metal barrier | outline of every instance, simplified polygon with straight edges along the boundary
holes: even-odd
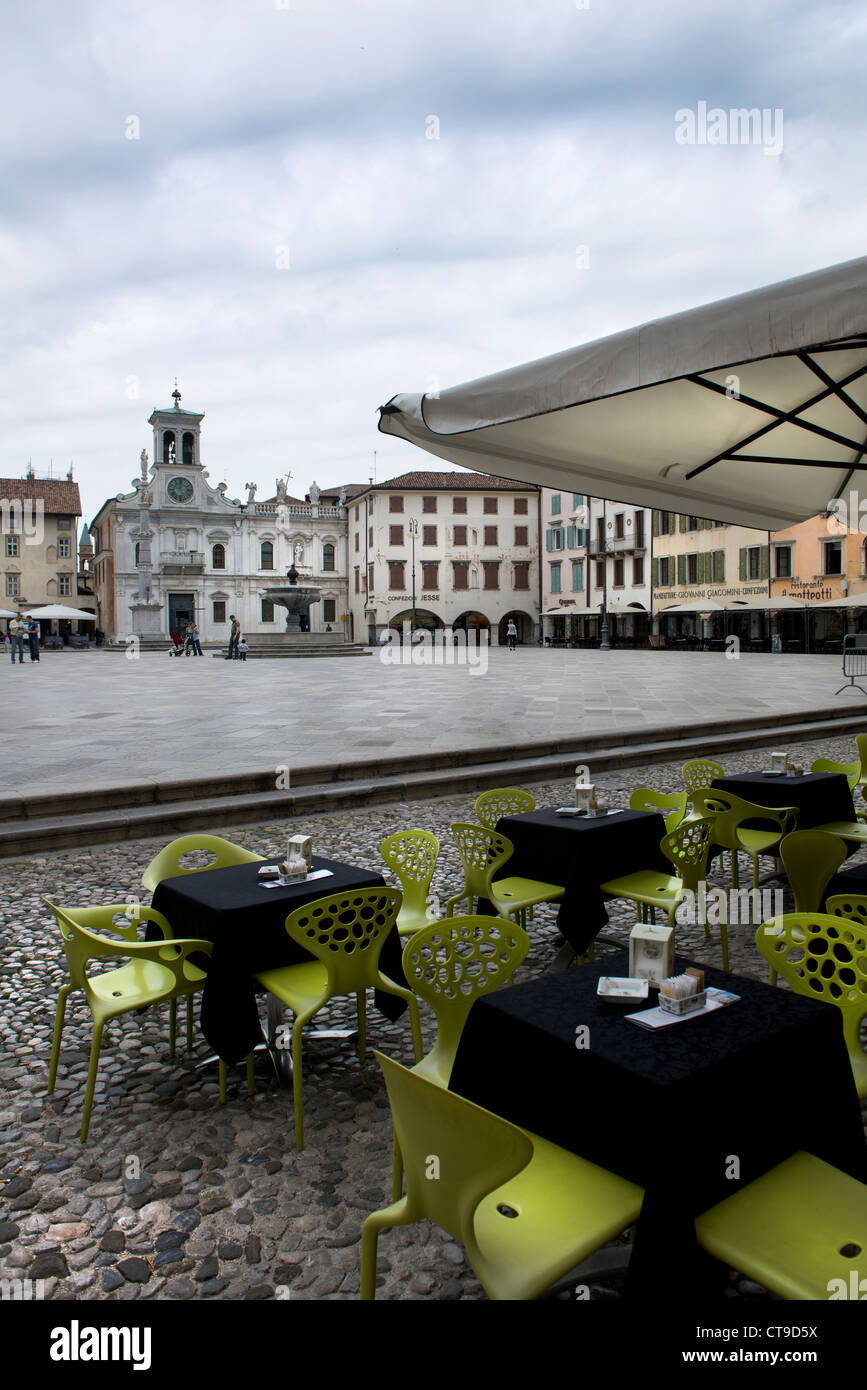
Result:
[[[843,662],[842,669],[843,673],[848,679],[846,684],[834,693],[838,694],[845,690],[856,688],[866,695],[867,693],[861,685],[857,684],[857,678],[867,677],[867,633],[856,635],[846,635],[843,640]]]

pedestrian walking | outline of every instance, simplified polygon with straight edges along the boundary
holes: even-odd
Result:
[[[39,626],[35,619],[28,615],[25,620],[26,626],[26,630],[29,642],[29,653],[31,662],[39,662],[40,658],[39,653],[39,637],[40,631]]]
[[[249,647],[245,638],[242,636],[238,644],[238,649],[239,659],[246,662],[246,658]]]
[[[193,654],[201,657],[203,654],[200,643],[200,635],[198,627],[195,621],[190,626],[190,637]]]
[[[24,625],[18,617],[11,619],[8,625],[8,629],[11,645],[11,661],[14,666],[15,662],[16,651],[19,659],[19,664],[23,664],[23,641],[25,630]]]
[[[191,654],[192,648],[192,623],[188,622],[185,629],[184,640],[184,654],[187,658]]]
[[[240,624],[235,615],[230,615],[231,627],[228,652],[226,659],[237,659],[238,655],[238,645],[241,635],[241,631]]]
[[[510,619],[507,626],[507,637],[508,647],[510,651],[514,652],[516,648],[517,635],[517,629],[514,621]]]

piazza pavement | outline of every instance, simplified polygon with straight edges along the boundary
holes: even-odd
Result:
[[[357,1298],[360,1229],[366,1213],[390,1201],[391,1128],[384,1086],[371,1054],[362,1068],[351,1041],[305,1038],[305,1150],[297,1154],[291,1130],[291,1097],[260,1067],[254,1097],[247,1098],[242,1067],[230,1070],[228,1103],[222,1108],[204,1040],[169,1059],[165,1009],[126,1016],[106,1032],[88,1143],[78,1142],[91,1024],[89,1011],[71,996],[56,1091],[45,1094],[56,994],[66,974],[57,928],[41,897],[72,905],[116,902],[142,893],[139,877],[163,841],[150,839],[6,859],[0,941],[0,1279],[29,1279],[36,1298],[89,1300],[352,1300]],[[64,653],[32,670],[3,673],[28,695],[7,699],[3,736],[8,785],[41,787],[53,776],[86,787],[166,767],[174,776],[213,771],[214,759],[233,770],[270,763],[270,740],[287,740],[296,757],[371,755],[378,736],[396,749],[524,738],[585,718],[601,729],[617,721],[680,719],[766,705],[779,709],[832,703],[840,664],[828,658],[742,658],[740,663],[717,656],[494,651],[486,677],[455,671],[380,668],[376,658],[240,665]],[[472,817],[472,794],[305,816],[303,827],[321,854],[380,871],[380,840],[401,825],[422,825],[438,834],[442,847],[433,888],[442,903],[462,880],[449,824]],[[478,1300],[485,1297],[458,1244],[427,1222],[386,1233],[381,1239],[377,1297],[386,1300]],[[647,779],[662,791],[680,787],[680,762],[601,773],[596,779],[612,805],[624,805],[632,787]],[[557,905],[545,905],[531,923],[531,951],[515,979],[531,979],[550,967],[561,943],[555,924]],[[389,1023],[371,1007],[367,1045],[411,1061],[408,1022]],[[265,855],[283,848],[286,822],[226,828],[227,838]],[[763,980],[767,974],[748,928],[730,930],[731,970]],[[721,964],[718,938],[686,925],[678,929],[678,950],[700,962]],[[798,745],[803,757],[852,757],[851,736]],[[317,1019],[316,1027],[353,1026],[353,1005],[335,999]],[[761,1287],[731,1272],[725,1291],[732,1299],[764,1300]],[[755,749],[723,759],[730,771],[765,767],[768,750]],[[560,804],[571,796],[570,783],[532,786],[538,804]],[[625,940],[635,912],[624,902],[611,904],[611,930]],[[591,1300],[617,1300],[622,1282],[613,1276],[590,1283]],[[425,1047],[434,1041],[434,1017],[421,1005]]]

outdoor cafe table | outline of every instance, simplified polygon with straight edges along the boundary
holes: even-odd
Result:
[[[495,829],[513,842],[514,852],[496,877],[520,876],[562,886],[565,891],[560,903],[556,926],[578,954],[582,954],[608,921],[604,897],[598,886],[607,880],[643,869],[671,872],[671,865],[659,848],[666,831],[664,819],[659,813],[627,810],[603,816],[560,817],[552,807],[500,818]],[[480,902],[479,913],[489,910]]]
[[[713,781],[712,788],[729,792],[755,804],[776,808],[793,806],[798,809],[798,830],[804,830],[830,822],[855,821],[855,810],[847,778],[843,774],[823,772],[800,775],[769,776],[758,772],[719,777]]]
[[[167,917],[176,936],[205,939],[214,943],[201,1003],[201,1029],[212,1050],[230,1065],[241,1061],[263,1039],[255,995],[254,974],[311,959],[310,955],[287,935],[284,924],[288,913],[319,898],[362,888],[386,886],[381,874],[314,856],[312,868],[331,870],[331,876],[274,888],[265,888],[258,876],[260,862],[250,862],[164,879],[153,893],[152,906]],[[381,971],[396,983],[405,986],[401,962],[401,943],[396,927],[385,941],[380,958]],[[407,1007],[402,1000],[378,991],[374,997],[379,1010],[393,1021]]]
[[[861,1181],[867,1181],[867,1145],[839,1010],[834,1006],[704,965],[706,984],[739,994],[740,1000],[707,1015],[691,1017],[655,1032],[641,1028],[624,1016],[657,1002],[653,991],[647,1004],[620,1006],[602,1003],[595,992],[600,975],[627,976],[629,959],[625,953],[477,998],[467,1018],[450,1079],[450,1090],[646,1189],[624,1292],[630,1297],[660,1299],[675,1307],[687,1298],[719,1292],[720,1268],[702,1254],[694,1235],[694,1218],[800,1149],[808,1151]],[[677,958],[676,973],[691,963]]]

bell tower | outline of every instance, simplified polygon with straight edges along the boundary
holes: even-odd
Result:
[[[155,468],[165,467],[201,470],[200,443],[201,425],[204,415],[190,412],[181,408],[181,397],[176,378],[173,394],[174,407],[154,410],[148,420],[153,428],[153,456]]]

